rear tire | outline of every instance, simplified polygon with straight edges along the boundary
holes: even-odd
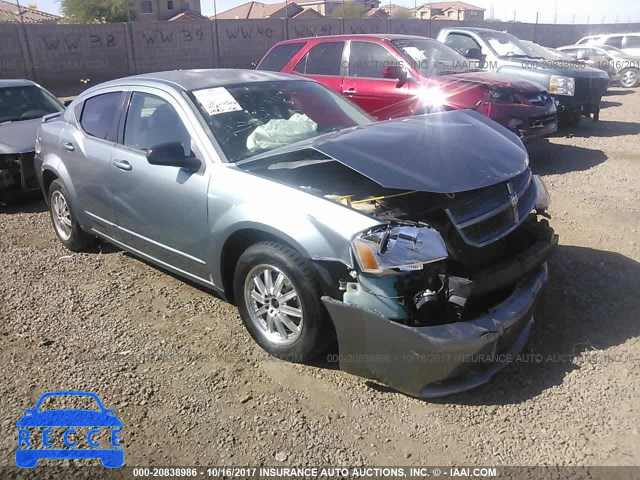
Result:
[[[294,362],[306,362],[321,353],[327,345],[328,333],[328,315],[321,299],[322,292],[309,261],[294,249],[276,242],[264,241],[251,246],[242,254],[237,263],[234,278],[234,296],[243,322],[254,340],[267,352],[279,358]]]
[[[51,183],[48,194],[50,215],[55,233],[62,244],[68,249],[75,252],[85,251],[84,250],[96,243],[96,238],[84,232],[78,223],[71,207],[68,194],[64,185],[60,180],[56,179]]]
[[[633,88],[637,87],[640,83],[640,71],[632,68],[624,69],[620,74],[620,83],[622,87],[627,88]]]

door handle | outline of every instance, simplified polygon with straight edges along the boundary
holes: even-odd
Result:
[[[71,152],[75,150],[75,145],[74,147],[73,143],[68,142],[63,144],[64,149]]]
[[[342,91],[343,94],[356,94],[357,92],[355,88],[352,87]]]
[[[113,163],[114,166],[122,170],[128,171],[132,170],[132,166],[131,165],[128,161],[124,160],[122,161],[118,160],[114,160]]]

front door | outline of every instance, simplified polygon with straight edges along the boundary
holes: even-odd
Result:
[[[203,253],[209,250],[211,240],[208,229],[207,216],[207,191],[209,180],[209,170],[203,162],[197,173],[180,167],[148,164],[146,153],[155,146],[175,142],[182,143],[186,155],[199,155],[188,129],[188,120],[181,107],[173,98],[162,92],[149,88],[133,92],[130,99],[121,141],[114,150],[111,161],[110,174],[115,214],[118,227],[117,240],[160,263],[168,265],[181,272],[201,280],[210,281],[206,260]]]
[[[350,41],[348,69],[342,83],[342,94],[347,98],[378,119],[383,120],[412,114],[412,108],[407,81],[401,87],[397,79],[388,79],[383,77],[383,70],[385,66],[400,64],[401,60],[397,59],[384,45],[365,41]]]

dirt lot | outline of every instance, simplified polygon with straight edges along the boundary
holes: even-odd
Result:
[[[536,327],[522,361],[507,368],[489,384],[470,392],[432,401],[419,401],[340,371],[323,359],[316,365],[293,365],[269,358],[249,338],[233,306],[105,244],[93,253],[69,254],[55,238],[43,201],[31,201],[0,210],[0,465],[13,465],[17,419],[47,390],[87,390],[97,393],[123,422],[126,465],[422,465],[640,465],[640,122],[640,91],[615,89],[607,96],[599,124],[584,118],[580,127],[530,146],[532,169],[543,176],[552,194],[552,222],[562,241],[550,264],[550,280],[538,308]]]

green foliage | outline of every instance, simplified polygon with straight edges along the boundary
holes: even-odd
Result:
[[[60,0],[61,9],[64,16],[74,23],[100,23],[123,22],[128,21],[127,6],[127,2],[129,2],[131,19],[133,20],[135,16],[135,11],[134,2],[130,0]]]
[[[328,17],[337,18],[346,18],[350,19],[363,18],[365,13],[368,11],[367,7],[361,4],[355,4],[351,2],[344,2],[344,15],[343,12],[343,4],[339,3],[335,5],[332,14]]]

